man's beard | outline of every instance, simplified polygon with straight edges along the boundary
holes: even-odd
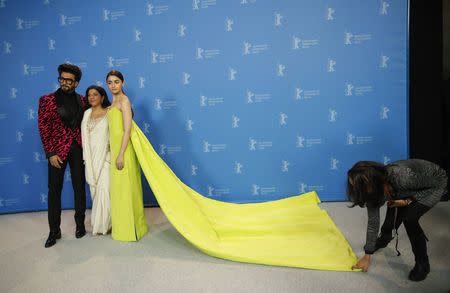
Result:
[[[69,94],[73,92],[74,90],[74,88],[72,87],[64,87],[62,86],[60,87],[62,91]]]

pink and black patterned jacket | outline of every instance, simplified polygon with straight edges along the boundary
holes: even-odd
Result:
[[[39,101],[38,120],[38,124],[40,135],[47,158],[57,154],[63,162],[67,157],[74,139],[81,146],[81,132],[80,127],[72,128],[69,127],[64,124],[58,111],[58,105],[55,93],[52,93],[47,95],[40,97]],[[87,103],[86,98],[80,95],[76,95],[79,97],[78,102],[80,106],[85,107]]]

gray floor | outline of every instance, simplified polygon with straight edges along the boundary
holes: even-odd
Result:
[[[413,257],[404,227],[399,230],[401,256],[397,256],[392,243],[385,249],[373,255],[369,273],[322,271],[239,263],[210,257],[200,252],[183,238],[169,223],[159,208],[147,208],[146,212],[151,231],[137,243],[127,243],[112,240],[110,236],[99,236],[87,235],[81,239],[74,238],[73,210],[62,211],[62,239],[52,248],[44,249],[44,242],[48,233],[46,212],[0,215],[1,246],[0,251],[0,292],[275,292],[450,292],[450,238],[449,233],[450,203],[444,202],[439,204],[422,218],[422,225],[430,241],[428,245],[432,272],[425,281],[417,283],[408,281],[407,276],[413,265]],[[364,209],[358,208],[349,209],[346,203],[324,203],[320,206],[326,210],[359,256],[363,253],[362,249],[365,239],[366,214]],[[91,214],[87,212],[87,224]]]

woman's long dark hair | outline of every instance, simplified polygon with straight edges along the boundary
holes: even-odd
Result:
[[[384,189],[384,185],[386,182],[386,171],[384,166],[379,163],[371,161],[359,161],[348,171],[347,188],[347,194],[348,200],[354,204],[350,207],[353,207],[357,205],[361,207],[367,206],[368,207],[379,207],[383,205],[385,201]]]
[[[86,95],[84,96],[88,99],[89,90],[94,89],[103,97],[102,105],[101,103],[102,108],[106,108],[110,106],[111,104],[108,98],[106,91],[102,87],[95,85],[90,85],[86,90]],[[87,109],[91,107],[91,106],[88,101],[88,106],[85,108]]]
[[[116,70],[112,70],[107,74],[106,78],[106,82],[108,80],[109,76],[115,76],[119,78],[122,82],[124,82],[124,78],[121,72]],[[131,107],[132,117],[134,117],[134,112],[131,106],[129,107]],[[123,90],[122,88],[122,92],[125,94]]]

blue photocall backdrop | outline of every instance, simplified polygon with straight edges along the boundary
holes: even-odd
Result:
[[[136,121],[156,150],[182,181],[207,197],[226,202],[257,202],[274,200],[315,190],[323,201],[345,200],[346,171],[358,160],[373,160],[386,163],[408,157],[408,1],[355,0],[287,1],[250,0],[122,1],[24,1],[0,0],[1,84],[0,128],[2,135],[0,154],[0,213],[47,209],[47,163],[38,132],[37,114],[39,97],[57,90],[57,67],[61,62],[79,65],[84,74],[76,92],[83,94],[91,83],[106,87],[105,76],[112,68],[121,71],[125,78],[125,90],[132,103]],[[67,169],[62,198],[63,209],[74,206],[70,174]],[[146,205],[157,204],[147,184],[144,180],[144,201]]]

